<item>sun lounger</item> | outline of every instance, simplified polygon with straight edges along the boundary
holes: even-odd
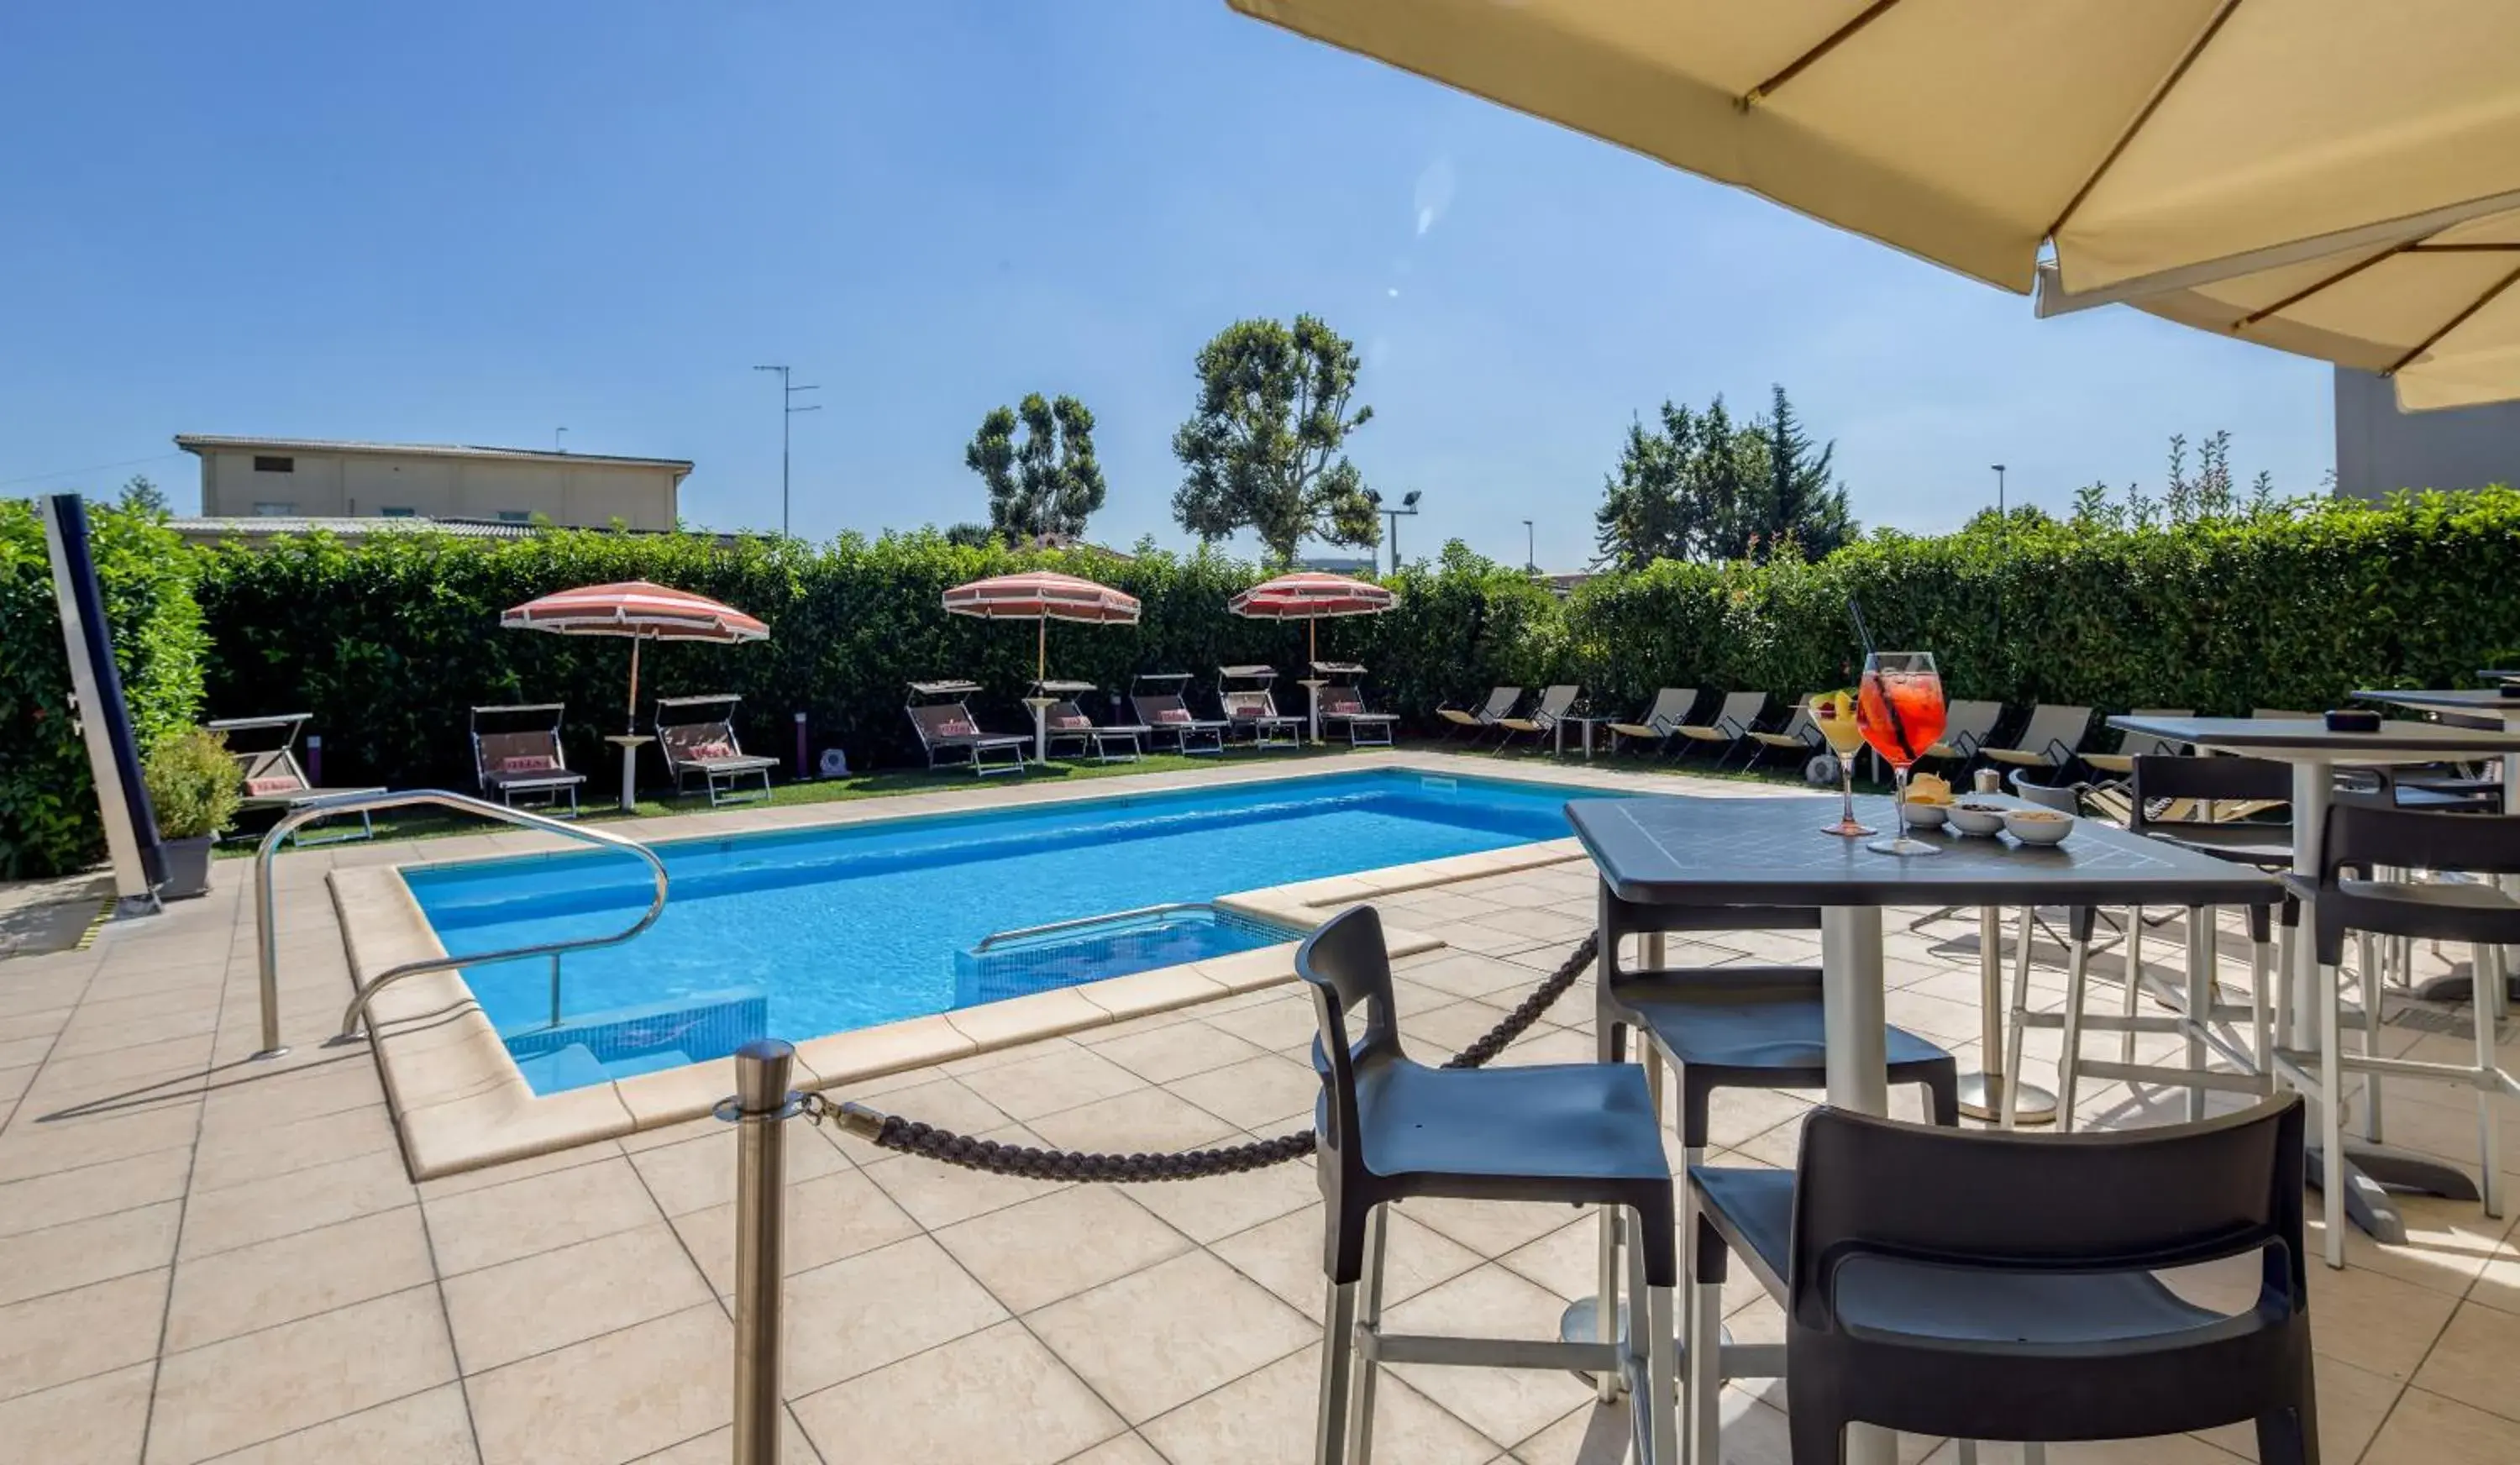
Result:
[[[731,800],[739,781],[757,777],[760,793],[746,798],[768,801],[771,793],[770,772],[779,766],[779,759],[743,753],[732,723],[732,713],[740,698],[732,693],[657,698],[653,726],[661,754],[680,793],[693,777],[702,780],[712,807]]]
[[[1315,675],[1326,683],[1317,689],[1319,713],[1322,722],[1345,727],[1352,746],[1363,745],[1389,746],[1393,743],[1398,715],[1368,710],[1359,686],[1368,669],[1359,663],[1316,663],[1311,664]]]
[[[1950,772],[1963,770],[1976,759],[2003,713],[2002,704],[1997,701],[1961,700],[1948,703],[1943,736],[1917,759],[1917,768]]]
[[[1064,746],[1074,747],[1076,757],[1091,756],[1102,762],[1139,760],[1143,755],[1143,741],[1150,730],[1142,725],[1096,724],[1076,698],[1100,690],[1091,683],[1052,681],[1034,683],[1034,693],[1050,702],[1043,712],[1047,745],[1052,756],[1062,756],[1059,751]]]
[[[2020,734],[2009,747],[1984,746],[1979,750],[1982,757],[2015,768],[2048,769],[2061,772],[2076,760],[2091,724],[2091,707],[2053,704],[2035,705]]]
[[[979,777],[995,773],[1022,772],[1027,766],[1023,749],[1033,740],[1028,736],[982,732],[964,699],[981,688],[967,680],[909,684],[912,699],[905,707],[931,770],[962,761]]]
[[[2082,760],[2093,771],[2111,780],[2125,780],[2132,777],[2135,758],[2138,756],[2178,756],[2185,751],[2186,746],[2156,735],[2128,733],[2124,735],[2118,750],[2112,753],[2085,752]],[[2141,708],[2133,710],[2132,716],[2142,718],[2183,718],[2192,716],[2191,709]]]
[[[207,730],[220,734],[231,756],[237,761],[245,788],[241,807],[248,810],[270,810],[283,817],[306,803],[334,796],[384,792],[382,786],[314,786],[296,757],[295,746],[311,714],[295,713],[267,716],[217,720],[205,724]],[[359,815],[361,829],[356,835],[344,831],[321,840],[305,840],[300,832],[292,834],[291,843],[323,843],[373,836],[372,816],[363,810]]]
[[[1754,766],[1773,753],[1787,753],[1806,758],[1823,748],[1824,741],[1811,716],[1808,698],[1794,705],[1790,717],[1781,729],[1771,731],[1752,729],[1747,734],[1752,746],[1743,767]]]
[[[1500,718],[1496,726],[1503,731],[1499,746],[1510,743],[1516,736],[1528,734],[1537,742],[1552,732],[1572,709],[1580,694],[1580,688],[1569,685],[1556,685],[1546,688],[1535,709],[1528,716]]]
[[[1133,679],[1130,700],[1133,716],[1150,730],[1150,735],[1160,747],[1167,739],[1176,750],[1184,754],[1223,751],[1223,735],[1229,725],[1223,720],[1198,718],[1190,711],[1181,693],[1191,675],[1187,673],[1140,674]]]
[[[1493,728],[1511,712],[1521,698],[1522,688],[1501,686],[1493,688],[1485,704],[1477,709],[1467,709],[1446,705],[1436,708],[1437,715],[1449,724],[1446,735],[1448,740],[1466,730],[1474,734]]]
[[[564,795],[572,818],[578,814],[578,793],[586,775],[567,770],[561,738],[564,703],[477,706],[471,709],[471,733],[478,784],[483,792],[514,808],[519,797],[536,798],[555,810]]]
[[[1611,734],[1611,751],[1616,752],[1621,738],[1652,740],[1659,746],[1669,740],[1675,729],[1686,720],[1697,699],[1697,688],[1661,688],[1647,710],[1632,722],[1613,722],[1606,725]]]
[[[1686,740],[1680,747],[1684,754],[1691,748],[1719,750],[1718,767],[1730,758],[1734,749],[1747,740],[1750,731],[1764,711],[1769,698],[1767,693],[1754,691],[1735,691],[1727,694],[1711,722],[1700,724],[1683,723],[1672,731]]]
[[[1275,668],[1263,664],[1220,667],[1218,696],[1230,730],[1246,732],[1252,748],[1296,747],[1302,744],[1306,720],[1302,717],[1283,714],[1277,708],[1271,687],[1277,674]]]

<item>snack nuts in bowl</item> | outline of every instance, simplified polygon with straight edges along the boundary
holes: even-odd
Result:
[[[2059,811],[2044,809],[2008,810],[2003,817],[2004,827],[2021,843],[2033,845],[2053,845],[2062,842],[2071,832],[2075,824],[2074,818]]]
[[[2000,834],[2004,828],[2004,812],[2002,806],[1968,800],[1956,803],[1949,812],[1950,823],[1962,834],[1985,837]]]

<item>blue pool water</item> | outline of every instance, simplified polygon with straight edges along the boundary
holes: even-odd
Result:
[[[1024,942],[975,956],[972,948],[993,933],[1564,836],[1564,788],[1380,770],[810,830],[660,843],[672,896],[658,923],[631,942],[563,957],[562,1028],[552,1028],[547,958],[471,966],[464,974],[538,1092],[723,1054],[749,1036],[810,1037],[931,1013],[1018,990],[1005,984],[1063,985],[1289,939],[1262,925],[1192,915],[1152,930],[1079,933],[1071,940]],[[456,956],[616,931],[644,910],[652,888],[643,864],[615,853],[587,853],[472,863],[405,872],[413,893],[449,952]]]

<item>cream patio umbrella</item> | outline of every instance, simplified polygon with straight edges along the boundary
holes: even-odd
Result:
[[[2042,273],[2037,309],[2045,317],[2121,299],[2138,310],[2199,329],[2390,377],[2402,410],[2444,409],[2520,397],[2520,208],[2408,237],[2180,289],[2150,293],[2104,290],[2078,295],[2061,290],[2052,272]]]
[[[2138,283],[2152,291],[2328,254],[2520,205],[2520,4],[2500,0],[1228,0],[1238,11],[1644,154],[2007,289],[2028,292],[2043,244],[2052,244],[2063,286],[2078,292]]]

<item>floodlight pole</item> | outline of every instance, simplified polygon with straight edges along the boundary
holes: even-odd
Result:
[[[1397,543],[1397,518],[1403,516],[1416,516],[1419,511],[1417,505],[1420,495],[1419,491],[1414,490],[1404,496],[1400,507],[1387,507],[1377,495],[1369,491],[1368,497],[1387,522],[1386,540],[1390,549],[1390,572],[1396,574],[1399,563],[1399,553]]]
[[[2005,465],[2000,463],[1991,466],[1998,478],[1998,564],[1996,586],[1994,627],[1997,651],[2006,671],[2004,696],[2010,696],[2014,689],[2009,685],[2009,656],[2003,641],[2003,600],[2004,597],[2003,570],[2008,558],[2008,515],[2005,505]]]
[[[755,371],[774,372],[780,376],[783,393],[782,461],[782,537],[790,534],[790,432],[792,416],[821,409],[819,404],[798,407],[793,400],[796,394],[820,389],[815,385],[790,385],[792,367],[787,364],[754,366]]]

